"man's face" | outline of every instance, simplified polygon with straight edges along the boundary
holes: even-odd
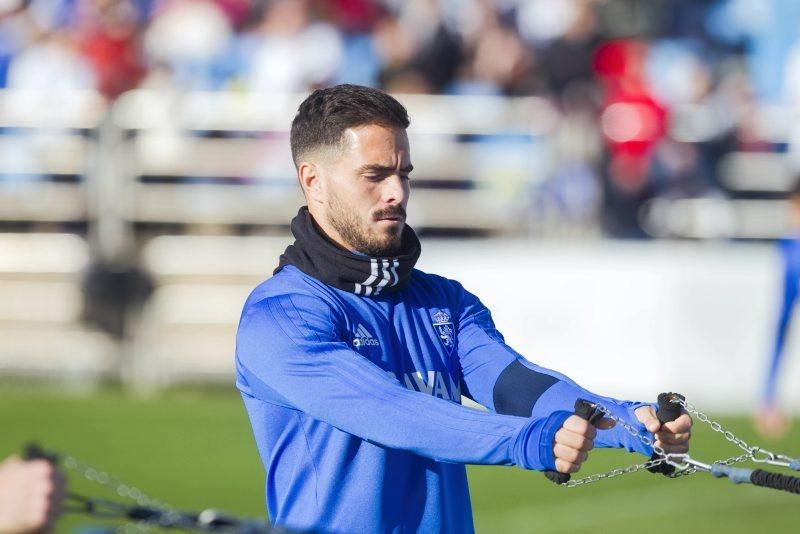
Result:
[[[373,256],[389,256],[398,254],[401,247],[401,236],[405,225],[406,207],[410,193],[409,174],[412,170],[408,137],[403,128],[388,128],[376,125],[367,125],[346,130],[344,134],[344,148],[330,153],[321,166],[322,208],[328,233],[347,248]]]

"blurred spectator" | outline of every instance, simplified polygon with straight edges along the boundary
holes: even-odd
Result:
[[[27,44],[33,31],[30,13],[25,7],[23,0],[7,0],[5,4],[0,7],[0,87],[6,87],[9,67],[11,62],[16,54],[20,53]]]
[[[409,2],[384,15],[378,22],[375,28],[375,41],[381,68],[379,80],[382,86],[388,90],[398,92],[425,93],[439,93],[445,91],[454,79],[462,60],[462,48],[460,39],[451,28],[446,25],[443,11],[437,9],[436,3],[422,0]]]
[[[532,94],[533,58],[532,51],[526,47],[519,36],[510,29],[498,24],[488,28],[483,32],[477,41],[469,64],[466,71],[473,82],[486,88],[486,92],[509,95]]]
[[[94,89],[96,85],[96,78],[91,66],[81,55],[75,42],[69,34],[57,30],[52,31],[42,31],[33,36],[25,48],[16,53],[10,62],[7,77],[7,87],[14,89],[21,89],[47,92],[51,93],[56,92]]]
[[[594,198],[599,187],[602,191],[602,220],[611,235],[643,237],[639,210],[650,198],[732,194],[717,176],[719,163],[729,151],[773,151],[786,149],[762,138],[758,110],[763,103],[799,105],[800,93],[800,4],[794,0],[662,0],[658,2],[631,0],[0,0],[0,87],[68,91],[94,88],[110,99],[136,87],[182,90],[231,90],[260,92],[304,92],[327,84],[347,82],[381,87],[392,92],[522,96],[535,95],[550,99],[561,113],[559,128],[572,133],[554,138],[569,139],[578,127],[587,130],[577,138],[589,139],[602,134],[604,153],[581,148],[565,158],[558,141],[551,144],[547,179],[570,183],[567,197],[545,188],[547,198]],[[686,139],[672,135],[673,119],[690,105],[705,108],[703,138]],[[800,167],[800,127],[789,132],[789,153]],[[507,137],[511,152],[518,139]]]
[[[572,101],[589,104],[592,97],[591,93],[594,83],[593,58],[600,39],[597,33],[597,20],[593,5],[587,0],[582,0],[575,3],[575,12],[564,32],[553,40],[542,52],[542,71],[547,81],[547,88],[553,94]]]
[[[144,33],[144,54],[151,68],[150,75],[143,82],[146,86],[198,90],[219,89],[222,85],[222,80],[215,78],[214,66],[227,50],[229,41],[232,37],[232,27],[224,11],[213,2],[202,0],[166,0],[155,12],[154,17]]]
[[[342,60],[343,46],[340,34],[332,24],[323,20],[313,20],[309,2],[305,0],[272,0],[267,5],[261,18],[254,25],[252,30],[242,36],[238,45],[242,60],[240,78],[247,89],[259,92],[300,92],[331,82]]]
[[[606,213],[605,226],[613,234],[628,237],[638,237],[643,235],[639,223],[639,215],[641,207],[651,194],[649,179],[649,171],[655,147],[665,134],[666,124],[666,110],[656,99],[646,81],[644,73],[648,49],[647,44],[636,40],[611,41],[601,46],[596,57],[596,72],[601,81],[604,95],[600,118],[601,128],[608,148],[607,159],[603,172],[605,191]]]
[[[77,46],[83,56],[92,67],[96,78],[97,89],[107,97],[113,98],[125,91],[136,87],[145,72],[140,55],[140,26],[139,14],[134,4],[129,0],[82,0],[78,5],[78,15],[76,25]]]
[[[586,4],[581,0],[530,0],[526,2],[518,2],[517,28],[521,36],[531,43],[537,43],[553,41],[565,36],[581,17],[586,16],[582,11],[582,4]]]

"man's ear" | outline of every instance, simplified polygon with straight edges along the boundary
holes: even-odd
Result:
[[[298,167],[297,171],[300,184],[306,198],[309,203],[313,201],[319,203],[323,202],[320,168],[316,164],[308,162],[301,162]]]

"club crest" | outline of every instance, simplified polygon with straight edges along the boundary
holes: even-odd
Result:
[[[449,315],[442,311],[438,311],[433,317],[433,325],[437,333],[440,340],[447,351],[451,356],[455,345],[455,329]]]

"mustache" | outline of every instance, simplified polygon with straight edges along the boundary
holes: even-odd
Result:
[[[402,205],[395,205],[397,206],[392,206],[379,210],[374,213],[374,218],[377,220],[385,218],[406,218],[406,212]]]

